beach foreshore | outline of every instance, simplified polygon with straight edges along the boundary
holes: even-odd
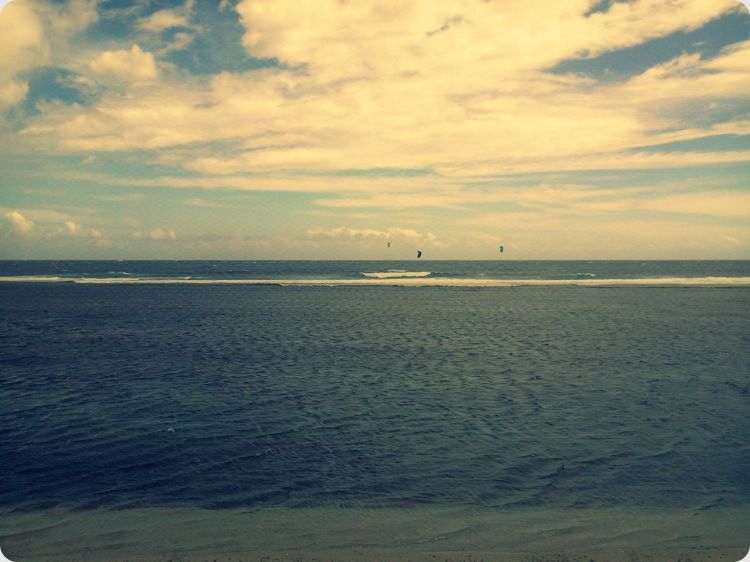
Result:
[[[567,561],[574,562],[738,561],[747,553],[748,508],[717,508],[699,511],[662,510],[590,509],[556,511],[524,509],[501,510],[469,507],[363,508],[279,508],[215,510],[193,509],[51,510],[5,513],[0,518],[0,549],[13,562],[70,561],[248,561],[252,560],[275,561],[484,561],[499,560],[515,562]]]
[[[24,562],[24,560],[46,560],[58,562],[259,562],[714,562],[741,561],[743,554],[737,554],[739,549],[712,547],[706,548],[666,549],[645,551],[635,550],[598,551],[586,550],[579,552],[553,551],[546,553],[532,553],[486,552],[474,551],[465,553],[451,551],[408,554],[357,551],[353,552],[319,553],[308,554],[228,553],[217,555],[212,552],[194,553],[187,556],[161,553],[156,553],[133,557],[112,557],[104,552],[90,553],[68,557],[30,558],[13,560],[12,562]]]

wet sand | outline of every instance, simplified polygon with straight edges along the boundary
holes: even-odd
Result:
[[[150,509],[75,511],[56,510],[5,514],[0,519],[0,544],[6,556],[15,562],[115,560],[119,561],[237,561],[241,560],[316,561],[480,561],[499,560],[515,562],[568,561],[629,561],[738,561],[747,553],[748,508],[726,508],[694,512],[684,511],[586,510],[571,511],[513,510],[498,511],[470,508],[417,508],[398,509],[276,508],[252,510]]]

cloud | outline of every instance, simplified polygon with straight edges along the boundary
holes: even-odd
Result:
[[[162,9],[141,20],[138,25],[143,30],[154,32],[159,32],[163,30],[175,27],[184,27],[188,26],[188,16],[182,11],[167,9]]]
[[[613,152],[606,153],[593,153],[543,159],[521,158],[515,161],[504,162],[496,160],[484,161],[473,161],[468,158],[463,161],[447,163],[436,167],[436,171],[444,175],[458,178],[475,177],[488,177],[516,173],[534,173],[595,170],[624,170],[674,168],[745,162],[750,161],[750,151],[741,151],[641,152]]]
[[[45,218],[38,224],[31,221],[26,215],[16,211],[4,213],[7,227],[6,232],[10,232],[18,236],[27,236],[33,239],[34,243],[39,244],[48,243],[52,241],[63,242],[67,239],[69,245],[75,238],[77,246],[80,241],[87,245],[92,245],[102,247],[110,247],[115,243],[112,234],[94,228],[84,229],[81,224],[68,219],[61,223],[55,220],[51,220],[46,211],[41,210],[37,213]]]
[[[96,175],[77,168],[65,176],[103,185],[314,193],[303,201],[336,214],[335,224],[361,224],[369,227],[307,228],[322,218],[299,227],[307,241],[376,241],[401,235],[383,226],[395,223],[419,227],[409,235],[428,240],[437,214],[456,224],[463,218],[513,224],[522,231],[524,221],[622,217],[625,213],[704,216],[733,219],[744,217],[745,199],[721,191],[732,186],[703,188],[700,195],[647,187],[615,193],[569,184],[570,173],[583,171],[668,169],[750,162],[750,150],[700,149],[702,138],[723,134],[749,134],[746,94],[750,89],[750,41],[739,42],[713,54],[680,55],[633,76],[613,81],[550,72],[560,61],[595,56],[698,27],[734,9],[734,0],[639,0],[612,3],[607,11],[586,16],[590,0],[551,3],[534,0],[430,2],[241,0],[237,8],[244,30],[244,44],[250,55],[280,61],[271,68],[193,76],[155,59],[172,47],[158,49],[156,36],[139,33],[140,46],[80,56],[90,73],[138,82],[138,88],[113,88],[91,105],[52,107],[27,120],[23,134],[13,138],[49,152],[81,154],[126,152],[122,158],[147,160],[157,176],[142,174]],[[140,30],[154,33],[190,22],[188,7],[159,11],[140,21]],[[510,176],[566,172],[547,184],[519,189]],[[174,230],[133,226],[137,240],[175,240]],[[185,205],[219,208],[220,202],[195,197],[191,190]],[[659,145],[677,141],[694,141],[691,151],[659,149]],[[6,96],[10,101],[24,95],[21,77]],[[190,34],[170,34],[175,49],[189,41]],[[402,170],[404,174],[378,177],[378,170]],[[117,154],[101,156],[97,165],[117,160]]]
[[[42,1],[15,1],[8,4],[0,13],[0,51],[2,58],[0,65],[0,110],[24,100],[28,90],[27,75],[33,69],[45,66],[53,66],[57,61],[67,58],[71,50],[70,38],[93,22],[97,16],[95,0],[71,0],[65,3],[49,3]]]
[[[395,227],[385,230],[381,230],[366,228],[360,228],[339,227],[335,228],[320,228],[310,229],[301,234],[300,238],[304,240],[356,241],[373,240],[405,239],[412,240],[433,241],[437,240],[436,236],[430,232],[422,233],[412,229],[406,229]]]
[[[89,65],[91,70],[98,74],[111,75],[126,81],[145,81],[157,79],[157,70],[153,54],[149,52],[143,52],[138,45],[134,44],[130,50],[112,51],[106,51],[97,56]]]
[[[34,223],[26,218],[26,217],[17,211],[6,212],[4,216],[9,221],[11,229],[15,234],[25,235],[30,233],[34,227]]]
[[[92,228],[88,232],[88,238],[90,243],[97,247],[106,248],[110,248],[114,246],[115,242],[109,233],[102,232],[96,229]]]
[[[72,221],[65,221],[64,226],[67,233],[74,236],[80,233],[82,229],[80,225]]]
[[[16,72],[47,62],[49,55],[49,46],[45,34],[44,22],[31,3],[23,2],[13,2],[0,13],[0,47],[3,53],[2,71],[10,76]]]
[[[26,80],[17,80],[13,78],[18,74],[39,64],[43,64],[49,59],[49,46],[45,38],[44,27],[42,22],[30,5],[22,2],[13,2],[0,12],[0,51],[2,55],[2,64],[0,64],[0,111],[24,99],[28,91],[28,84]]]
[[[750,219],[750,192],[710,191],[703,193],[697,193],[675,194],[668,197],[658,198],[642,203],[645,208],[672,213],[679,213],[723,217],[733,217]]]
[[[227,205],[214,201],[207,200],[198,198],[192,198],[185,201],[187,205],[200,207],[211,208],[223,208],[227,207]]]
[[[236,7],[246,30],[242,41],[252,56],[275,57],[290,65],[306,65],[314,75],[329,80],[345,77],[448,71],[466,64],[474,71],[481,70],[469,82],[530,69],[543,69],[567,58],[590,56],[630,46],[680,30],[693,29],[735,7],[735,0],[723,0],[709,4],[701,0],[677,0],[673,2],[646,0],[613,3],[606,12],[585,16],[592,2],[586,0],[572,0],[554,3],[543,0],[507,0],[501,3],[470,0],[448,3],[437,3],[426,0],[398,4],[384,0],[365,2],[341,2],[337,0],[242,0]]]
[[[177,239],[176,231],[167,229],[157,228],[146,232],[140,231],[136,231],[131,234],[131,238],[138,240],[148,239],[153,240],[173,240]]]
[[[315,199],[314,204],[331,208],[353,209],[364,208],[402,210],[406,209],[445,208],[463,209],[491,204],[511,204],[523,207],[558,207],[588,201],[597,201],[602,199],[627,197],[643,193],[647,189],[643,188],[599,189],[585,186],[567,185],[560,183],[539,185],[520,188],[500,183],[491,187],[469,187],[459,190],[448,187],[424,192],[383,194],[379,193],[349,194],[337,198]]]
[[[18,213],[32,221],[43,223],[61,223],[73,219],[69,214],[52,209],[38,208],[32,208],[14,209],[0,206],[0,213],[4,213],[6,215],[14,213]]]
[[[128,202],[141,200],[144,198],[144,194],[135,193],[128,193],[124,194],[114,194],[106,195],[102,194],[93,196],[98,200],[114,202]]]
[[[582,185],[569,185],[556,182],[526,187],[516,187],[499,183],[495,186],[460,190],[445,189],[436,193],[353,194],[327,199],[317,199],[313,203],[328,208],[346,210],[348,218],[353,216],[352,209],[381,210],[369,216],[369,221],[383,220],[383,209],[389,212],[431,208],[460,210],[461,214],[443,220],[443,226],[450,224],[474,225],[486,216],[489,223],[505,224],[518,221],[514,228],[518,228],[521,222],[549,221],[553,219],[581,221],[621,220],[622,217],[645,214],[678,217],[687,215],[700,216],[716,220],[750,218],[750,192],[722,190],[720,183],[713,187],[706,185],[691,187],[688,182],[654,183],[648,186],[636,187],[600,188]],[[325,229],[308,233],[324,238],[351,236],[346,229],[340,228],[332,231]],[[376,232],[382,231],[368,231],[371,237]]]
[[[552,170],[675,166],[747,160],[747,153],[633,154],[630,149],[675,140],[698,139],[731,127],[733,117],[725,114],[712,123],[701,122],[709,113],[695,110],[723,100],[735,100],[750,89],[750,71],[742,62],[750,52],[744,43],[727,48],[715,58],[679,57],[622,83],[600,84],[580,77],[551,75],[532,68],[501,81],[503,58],[497,59],[497,74],[484,74],[484,58],[445,69],[425,67],[417,74],[364,77],[356,81],[321,84],[317,75],[279,69],[215,75],[208,81],[184,80],[180,83],[161,83],[151,94],[140,96],[108,94],[96,108],[72,107],[32,120],[23,136],[54,142],[59,151],[116,151],[136,149],[161,150],[160,159],[200,175],[268,174],[274,180],[282,173],[295,172],[294,185],[306,175],[352,169],[429,169],[455,177]],[[225,144],[212,151],[209,143],[231,141],[235,145],[228,151]],[[420,183],[422,177],[404,183]]]
[[[28,82],[9,80],[4,84],[0,85],[0,108],[7,108],[25,99],[28,92]]]
[[[159,228],[149,231],[149,237],[154,240],[163,240],[168,239],[173,240],[177,238],[176,234],[174,230],[166,230]]]
[[[191,33],[183,32],[178,32],[173,35],[172,41],[165,46],[165,47],[158,51],[157,55],[163,56],[171,52],[183,50],[190,45],[194,38]]]

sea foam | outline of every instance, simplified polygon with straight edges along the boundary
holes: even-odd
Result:
[[[363,272],[362,275],[368,278],[388,279],[393,278],[421,278],[430,276],[432,272],[426,271],[416,271],[394,270],[386,270],[382,272]]]
[[[431,272],[407,272],[401,273],[383,272],[363,273],[366,278],[293,279],[229,279],[163,278],[141,277],[120,278],[98,277],[24,276],[10,276],[0,277],[0,282],[70,283],[89,284],[207,284],[307,286],[365,286],[369,285],[388,286],[467,287],[556,286],[572,285],[579,286],[750,286],[750,277],[685,277],[580,279],[499,279],[477,278],[447,278],[427,277]]]

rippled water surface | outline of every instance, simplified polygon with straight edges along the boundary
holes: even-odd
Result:
[[[743,288],[633,288],[527,287],[486,289],[375,287],[170,286],[46,285],[6,283],[0,287],[0,350],[2,391],[0,409],[0,506],[13,509],[189,506],[211,508],[274,506],[396,507],[456,503],[498,507],[538,506],[560,508],[623,506],[703,509],[748,503],[750,352],[750,290]]]
[[[73,281],[97,281],[144,282],[177,281],[185,283],[209,281],[222,282],[238,282],[252,280],[277,280],[287,282],[318,280],[337,282],[344,280],[365,281],[369,279],[424,278],[445,283],[471,280],[554,281],[581,281],[620,280],[624,282],[643,280],[668,279],[672,285],[700,278],[723,279],[746,285],[750,285],[750,260],[687,261],[683,260],[663,261],[654,260],[648,261],[524,261],[501,258],[494,260],[466,261],[437,261],[426,259],[404,260],[402,251],[398,258],[373,261],[316,261],[312,260],[264,261],[0,261],[0,279],[51,279]]]

